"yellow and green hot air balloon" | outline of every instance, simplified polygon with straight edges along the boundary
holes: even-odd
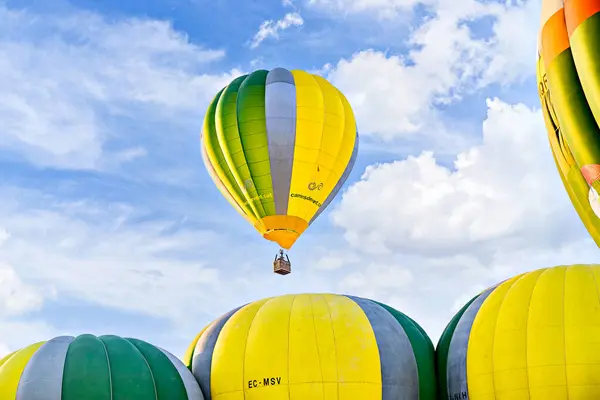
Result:
[[[433,344],[419,325],[407,316],[388,306],[371,300],[352,296],[328,294],[300,294],[269,298],[251,303],[233,310],[208,325],[191,343],[184,360],[198,381],[206,400],[435,400],[436,386]]]
[[[358,148],[358,133],[352,108],[343,94],[323,78],[303,71],[277,68],[270,71],[260,70],[238,77],[216,95],[206,111],[201,139],[203,160],[209,173],[222,194],[266,239],[276,242],[284,249],[290,249],[296,240],[330,203],[339,191],[353,168]]]
[[[501,400],[567,400],[600,399],[600,295],[600,265],[573,265],[542,269],[516,276],[484,291],[467,303],[450,322],[443,333],[437,347],[437,359],[440,399]]]
[[[543,0],[541,28],[538,45],[538,60],[537,73],[539,94],[553,155],[563,183],[578,214],[594,241],[600,248],[600,201],[598,197],[600,188],[600,0]]]
[[[0,360],[0,400],[6,400],[170,400],[205,400],[195,379],[183,363],[170,353],[140,340],[109,335],[98,337],[86,334],[75,337],[67,336],[56,337],[48,341],[36,343],[8,355]]]

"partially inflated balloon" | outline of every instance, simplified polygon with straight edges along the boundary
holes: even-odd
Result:
[[[260,70],[237,78],[217,94],[207,110],[201,138],[203,159],[209,173],[222,194],[266,239],[277,242],[281,247],[288,249],[335,197],[353,168],[358,146],[358,136],[353,110],[344,95],[322,77],[298,70],[276,69],[270,71]]]
[[[572,202],[586,228],[598,246],[600,246],[600,206],[598,195],[600,188],[600,74],[600,1],[594,0],[543,0],[542,11],[542,28],[540,33],[537,75],[539,93],[552,151],[562,180]]]
[[[0,399],[5,400],[119,400],[204,400],[197,382],[181,361],[166,351],[153,346],[141,340],[111,336],[81,335],[77,337],[63,336],[31,345],[8,355],[0,360]]]
[[[598,344],[600,321],[600,265],[575,265],[542,269],[514,277],[484,291],[467,303],[450,322],[443,333],[437,347],[438,376],[442,398],[452,400],[466,399],[475,400],[567,400],[600,399],[600,348]]]
[[[207,400],[314,400],[435,400],[436,386],[433,345],[421,327],[407,316],[386,305],[358,297],[327,294],[302,294],[268,298],[245,305],[226,314],[207,326],[193,341],[184,359],[198,381]]]

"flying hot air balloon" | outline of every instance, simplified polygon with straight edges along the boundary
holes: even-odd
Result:
[[[539,94],[553,155],[560,175],[566,190],[580,218],[594,241],[600,248],[600,202],[598,194],[600,190],[600,9],[600,0],[542,0],[541,30],[539,35],[537,73]]]
[[[330,203],[339,191],[353,168],[358,148],[358,134],[354,115],[350,104],[341,92],[322,77],[299,70],[277,68],[270,71],[260,70],[236,78],[216,95],[206,111],[201,138],[202,155],[206,167],[216,186],[233,207],[254,226],[263,237],[278,244],[282,249],[274,264],[275,273],[286,274],[290,272],[289,259],[284,259],[283,249],[289,250],[297,239]]]

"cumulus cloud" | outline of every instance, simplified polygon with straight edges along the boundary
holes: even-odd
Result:
[[[492,2],[462,1],[449,4],[442,2],[435,4],[429,17],[411,33],[407,41],[410,50],[404,55],[395,55],[373,50],[364,50],[356,53],[349,59],[342,59],[332,68],[328,68],[328,78],[346,94],[354,108],[362,135],[373,135],[388,140],[417,133],[435,132],[437,136],[443,128],[439,123],[437,106],[456,102],[476,90],[493,83],[508,84],[532,76],[534,70],[534,57],[536,41],[536,26],[525,22],[536,18],[539,6],[532,2],[504,5]],[[491,17],[493,22],[490,36],[477,36],[472,24],[486,17]],[[365,7],[413,7],[413,2],[365,2],[355,1]],[[524,21],[518,25],[514,21]]]
[[[539,111],[530,109],[523,104],[509,105],[497,99],[489,99],[488,103],[488,115],[483,125],[483,143],[457,155],[453,167],[439,165],[431,152],[425,152],[418,156],[397,162],[368,166],[360,181],[349,187],[333,217],[334,224],[345,228],[348,242],[375,252],[399,251],[426,254],[453,254],[491,250],[501,243],[509,244],[513,247],[558,246],[561,241],[582,236],[580,226],[568,223],[577,218],[564,193],[553,163]]]
[[[209,63],[222,59],[225,51],[206,49],[190,43],[184,34],[174,31],[170,24],[163,21],[135,19],[109,21],[98,15],[82,12],[58,16],[49,14],[41,16],[24,11],[15,11],[0,5],[0,73],[3,79],[0,88],[0,118],[1,122],[0,147],[17,153],[34,164],[67,168],[101,169],[107,162],[117,163],[130,161],[132,156],[143,157],[144,149],[121,149],[125,152],[106,160],[105,142],[115,137],[106,124],[113,118],[134,119],[142,114],[156,116],[172,116],[180,112],[195,110],[231,79],[231,74],[197,74]]]
[[[303,25],[304,21],[301,15],[296,12],[291,13],[287,13],[284,18],[276,21],[272,20],[264,21],[260,26],[258,31],[254,36],[250,44],[251,49],[257,48],[262,42],[268,38],[278,39],[281,32],[295,26],[298,27]]]

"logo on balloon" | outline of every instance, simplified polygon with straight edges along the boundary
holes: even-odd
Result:
[[[292,193],[291,195],[290,193],[290,197],[295,198],[300,198],[311,202],[319,207],[323,206],[322,205],[321,203],[311,197],[296,193]]]
[[[313,190],[320,190],[322,189],[324,185],[322,182],[318,184],[315,182],[310,182],[308,186],[308,189],[312,191]]]

